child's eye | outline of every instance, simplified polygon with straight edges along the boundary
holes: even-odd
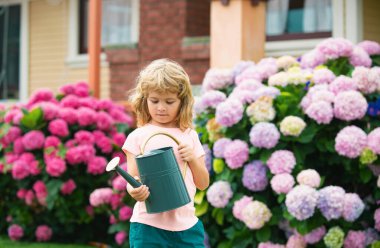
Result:
[[[156,104],[159,102],[155,100],[151,100],[150,99],[151,103]]]
[[[175,102],[167,102],[167,104],[171,105],[172,104]]]

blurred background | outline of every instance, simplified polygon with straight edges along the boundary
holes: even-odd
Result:
[[[229,67],[241,59],[253,59],[257,60],[261,57],[288,55],[298,56],[314,47],[320,41],[328,37],[344,37],[355,43],[362,40],[380,41],[380,19],[377,12],[380,7],[380,2],[376,0],[283,0],[258,1],[238,0],[227,1],[192,0],[103,0],[101,20],[101,36],[100,97],[120,101],[126,99],[126,91],[133,86],[138,71],[151,60],[163,57],[174,59],[182,64],[189,73],[193,86],[201,84],[205,73],[210,66],[215,67]],[[81,80],[88,81],[88,65],[89,57],[87,56],[89,0],[0,0],[0,97],[2,101],[25,101],[35,89],[46,87],[56,90],[65,83]]]

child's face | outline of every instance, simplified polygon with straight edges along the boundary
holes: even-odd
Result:
[[[166,93],[150,92],[148,95],[147,101],[149,113],[152,118],[152,124],[164,127],[176,127],[176,118],[178,114],[181,102],[176,93]]]

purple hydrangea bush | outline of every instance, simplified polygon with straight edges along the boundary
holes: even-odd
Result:
[[[87,82],[79,82],[62,86],[56,96],[50,89],[41,89],[34,93],[26,103],[1,108],[0,141],[1,146],[0,171],[0,219],[0,232],[8,234],[10,239],[17,240],[73,242],[83,242],[96,241],[123,244],[126,237],[116,229],[111,230],[112,235],[107,235],[107,230],[112,224],[121,223],[128,229],[128,220],[131,215],[131,199],[126,196],[124,179],[105,171],[108,161],[115,156],[120,156],[124,164],[125,158],[121,152],[121,147],[134,124],[134,118],[123,105],[107,100],[92,98]],[[107,214],[102,209],[109,205],[109,210]]]
[[[229,70],[211,69],[205,76],[202,94],[197,103],[195,122],[203,144],[208,146],[212,162],[210,167],[211,187],[205,192],[197,192],[196,212],[204,222],[212,247],[360,247],[374,245],[379,236],[380,226],[380,120],[380,44],[368,40],[355,44],[343,38],[330,38],[323,41],[312,50],[298,57],[284,56],[277,58],[265,58],[258,62],[242,61]],[[205,128],[211,121],[214,128]],[[229,185],[224,188],[216,185]]]

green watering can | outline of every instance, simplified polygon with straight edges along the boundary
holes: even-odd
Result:
[[[183,206],[187,204],[191,201],[183,178],[185,178],[187,166],[185,168],[183,177],[173,151],[173,147],[165,147],[149,151],[144,154],[145,145],[153,137],[157,135],[165,135],[173,139],[178,144],[180,143],[176,138],[169,134],[160,132],[161,133],[155,133],[148,138],[141,147],[141,154],[135,157],[142,183],[148,186],[150,191],[150,196],[145,201],[146,207],[148,213],[159,213],[175,209]],[[128,181],[132,187],[139,187],[141,184],[130,175],[118,166],[120,158],[114,158],[107,166],[106,170],[109,171],[114,169],[124,178]]]

